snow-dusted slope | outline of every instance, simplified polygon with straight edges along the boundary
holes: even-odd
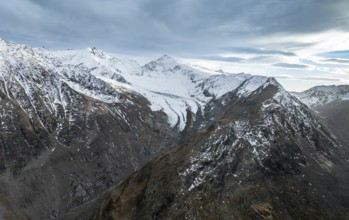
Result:
[[[66,106],[67,101],[63,91],[64,84],[77,92],[98,100],[110,103],[119,102],[119,93],[134,92],[142,95],[148,99],[153,111],[163,111],[168,115],[168,119],[172,127],[182,130],[186,124],[187,109],[200,115],[207,103],[222,96],[228,92],[234,91],[237,96],[246,97],[266,86],[271,81],[267,77],[244,74],[219,74],[213,71],[192,66],[166,55],[143,66],[132,60],[120,60],[96,48],[81,50],[52,51],[45,49],[31,49],[30,47],[1,40],[0,45],[0,73],[5,85],[4,91],[13,90],[14,97],[19,87],[23,88],[26,95],[32,98],[35,88],[40,88],[46,98],[45,103],[54,112],[58,111],[56,105]]]
[[[177,126],[181,130],[185,127],[186,115],[186,109],[190,108],[192,112],[196,113],[200,107],[207,102],[207,98],[199,96],[203,94],[196,90],[197,85],[209,76],[210,73],[205,72],[201,72],[175,59],[165,55],[157,60],[151,62],[142,67],[140,74],[128,74],[124,75],[126,81],[130,82],[131,84],[130,88],[146,97],[151,102],[151,107],[154,111],[163,110],[168,115],[171,126]]]
[[[97,213],[92,214],[101,220],[108,216],[113,216],[117,219],[125,218],[132,219],[137,217],[167,219],[175,215],[177,219],[247,219],[320,219],[329,216],[339,216],[336,212],[343,203],[338,198],[346,194],[346,189],[349,183],[347,172],[340,170],[342,160],[338,151],[339,147],[328,131],[314,116],[304,104],[284,90],[275,79],[239,74],[241,75],[229,75],[211,76],[199,84],[207,97],[212,97],[213,101],[207,105],[213,119],[186,140],[176,146],[178,147],[159,157],[117,186],[112,191],[99,206]],[[138,198],[145,198],[140,208]],[[344,190],[338,192],[338,188]]]
[[[325,105],[330,103],[335,102],[346,100],[349,100],[349,85],[341,85],[337,86],[317,86],[303,92],[299,93],[293,93],[294,97],[295,96],[304,103],[310,107],[316,107]]]
[[[349,85],[340,85],[336,86],[317,86],[303,92],[299,93],[292,94],[297,97],[301,101],[306,104],[309,108],[313,109],[315,113],[321,120],[333,133],[336,137],[339,142],[344,146],[349,146],[349,110]],[[343,153],[344,155],[348,153]]]
[[[120,74],[127,73],[136,74],[140,72],[140,65],[136,61],[130,60],[122,60],[115,58],[101,50],[94,48],[88,48],[84,50],[74,50],[52,51],[48,50],[39,48],[41,49],[35,49],[36,52],[41,54],[52,59],[60,62],[64,64],[72,65],[77,66],[81,65],[89,69],[93,75],[112,79],[124,82]]]
[[[103,81],[95,77],[85,66],[75,65],[68,65],[55,58],[48,56],[44,53],[38,53],[38,50],[34,50],[25,45],[21,45],[2,40],[0,42],[0,55],[1,77],[4,81],[5,91],[7,92],[11,91],[15,97],[17,92],[23,88],[26,95],[31,98],[35,89],[39,89],[47,99],[45,104],[49,106],[56,104],[61,104],[64,108],[66,101],[62,92],[64,85],[68,85],[72,89],[78,92],[98,100],[109,103],[118,102],[118,94],[114,92],[111,86]],[[22,88],[11,88],[19,85]]]
[[[69,66],[73,65],[78,67],[87,69],[92,75],[106,82],[118,91],[136,92],[146,97],[150,102],[153,111],[163,111],[168,115],[169,121],[172,126],[181,130],[185,128],[187,109],[195,113],[199,113],[209,101],[214,98],[218,98],[228,92],[238,89],[238,94],[242,96],[246,96],[256,90],[266,82],[269,78],[260,76],[254,76],[246,74],[221,74],[217,75],[217,72],[188,65],[180,60],[165,55],[156,60],[152,61],[142,67],[134,61],[122,60],[115,58],[101,50],[89,48],[85,50],[52,51],[41,49],[34,50],[40,54],[65,65]]]

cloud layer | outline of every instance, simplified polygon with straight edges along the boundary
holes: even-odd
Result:
[[[268,49],[264,50],[248,48],[250,42],[257,45],[259,39],[277,35],[283,36],[288,35],[315,33],[334,29],[344,31],[349,31],[349,19],[346,19],[349,2],[345,0],[328,1],[324,0],[306,0],[284,1],[280,0],[262,1],[253,0],[237,1],[224,0],[218,1],[200,0],[178,0],[174,1],[152,0],[136,0],[132,1],[120,0],[44,0],[14,0],[0,2],[0,30],[9,35],[32,39],[40,39],[43,44],[73,46],[94,43],[99,43],[104,40],[103,46],[111,47],[111,49],[148,50],[163,52],[167,50],[191,54],[201,51],[214,53],[224,46],[249,53],[293,55],[292,52],[277,51],[277,49]]]

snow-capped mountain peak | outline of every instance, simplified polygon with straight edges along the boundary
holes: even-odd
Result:
[[[303,92],[297,93],[293,93],[294,97],[295,96],[302,101],[302,102],[311,107],[317,107],[325,105],[330,103],[335,102],[346,100],[349,100],[349,85],[340,85],[336,86],[334,85],[332,86],[317,86]]]
[[[173,57],[170,56],[166,54],[165,54],[156,60],[159,62],[168,63],[174,63],[178,61]]]
[[[151,61],[148,63],[144,65],[144,70],[147,71],[162,73],[172,73],[176,70],[180,69],[181,67],[180,62],[179,60],[174,58],[167,55],[164,55],[162,56],[156,60]]]
[[[0,54],[4,56],[7,55],[19,56],[23,58],[32,57],[34,56],[34,53],[32,48],[24,44],[17,44],[13,42],[2,39],[0,41]]]

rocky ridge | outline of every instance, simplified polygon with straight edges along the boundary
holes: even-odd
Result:
[[[94,219],[348,219],[349,213],[348,194],[345,190],[349,183],[348,172],[348,163],[341,153],[341,146],[330,132],[305,105],[288,93],[273,79],[269,79],[267,83],[245,97],[240,97],[238,91],[231,91],[210,103],[208,109],[210,121],[206,126],[184,141],[179,143],[178,147],[152,161],[139,171],[132,175],[114,189],[103,201],[96,203],[97,211],[88,214]]]

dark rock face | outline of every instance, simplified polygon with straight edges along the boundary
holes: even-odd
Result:
[[[342,143],[344,147],[345,145],[349,153],[349,110],[348,112],[349,106],[349,101],[345,100],[347,101],[342,101],[334,102],[321,106],[314,108],[317,113],[320,117],[321,119],[329,128]]]
[[[282,99],[275,98],[279,88],[273,86],[269,86],[244,99],[236,98],[233,92],[212,102],[212,110],[217,116],[204,128],[179,143],[178,147],[152,161],[120,184],[101,202],[97,204],[98,210],[92,214],[92,219],[347,219],[349,215],[348,193],[345,189],[349,186],[349,172],[347,163],[339,156],[339,145],[329,134],[327,130],[314,118],[306,106],[294,100],[288,103],[283,103]],[[227,104],[214,108],[214,102]]]
[[[149,107],[149,102],[143,97],[134,93],[118,92],[108,84],[90,74],[89,71],[80,66],[69,66],[58,72],[51,66],[49,60],[41,61],[42,57],[34,54],[29,56],[31,49],[19,48],[14,54],[5,56],[1,63],[0,90],[0,208],[1,219],[53,219],[94,199],[106,190],[146,164],[152,158],[160,152],[168,147],[170,140],[176,135],[167,122],[167,116],[162,112],[153,112]],[[17,47],[9,46],[10,50]]]
[[[166,116],[162,113],[152,112],[147,106],[146,100],[139,97],[133,97],[133,104],[109,104],[92,101],[86,97],[80,96],[84,103],[80,104],[74,123],[70,123],[56,134],[56,129],[50,131],[36,118],[31,119],[18,105],[8,98],[2,99],[1,109],[8,114],[1,121],[8,126],[1,131],[1,186],[1,193],[10,205],[9,209],[14,213],[22,214],[32,219],[45,218],[51,214],[56,216],[89,201],[142,166],[154,156],[167,146],[168,138],[171,138],[171,131],[166,121]],[[21,216],[16,216],[17,220]]]

